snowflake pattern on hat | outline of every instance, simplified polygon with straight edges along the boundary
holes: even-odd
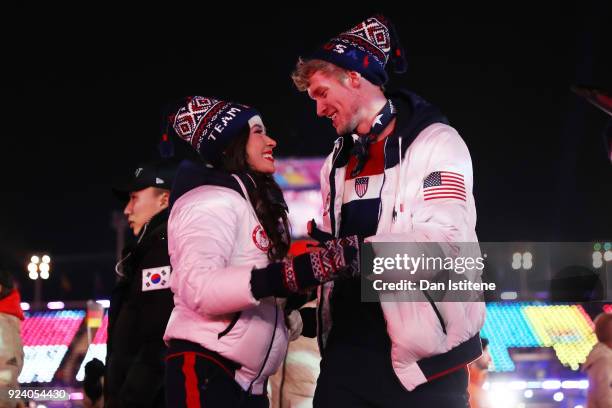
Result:
[[[227,103],[211,98],[207,98],[199,96],[195,96],[184,106],[180,108],[176,115],[173,126],[177,134],[184,140],[191,144],[197,150],[199,150],[203,134],[209,134],[210,128],[216,119],[217,114]]]
[[[329,62],[345,69],[360,72],[367,80],[376,85],[384,85],[389,78],[386,69],[387,63],[392,60],[393,72],[402,73],[406,71],[406,63],[401,46],[394,27],[390,21],[383,15],[375,15],[366,19],[347,31],[343,32],[330,40],[311,54],[309,59],[317,59]]]
[[[190,144],[205,160],[212,164],[218,160],[231,140],[240,135],[240,133],[248,124],[249,119],[260,114],[254,109],[245,105],[202,96],[190,96],[181,101],[175,114],[168,117],[169,122],[178,137]]]
[[[386,64],[388,59],[388,55],[391,49],[391,40],[387,26],[376,17],[370,17],[349,30],[345,33],[341,34],[340,37],[344,37],[353,42],[359,44],[374,55],[384,64]]]

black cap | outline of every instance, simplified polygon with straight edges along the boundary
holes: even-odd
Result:
[[[168,190],[171,190],[174,178],[177,168],[177,162],[169,160],[161,160],[140,165],[135,169],[130,178],[126,181],[113,187],[113,191],[116,196],[123,200],[127,200],[131,192],[139,191],[149,187],[155,187]]]

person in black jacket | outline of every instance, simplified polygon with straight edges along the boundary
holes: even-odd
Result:
[[[174,163],[164,161],[147,164],[137,168],[132,179],[125,185],[114,189],[116,195],[128,200],[124,213],[137,240],[124,248],[120,262],[116,265],[117,282],[112,295],[109,317],[105,388],[105,407],[161,407],[165,406],[164,377],[164,367],[165,345],[162,339],[170,314],[174,306],[173,297],[169,284],[171,269],[167,245],[167,224],[169,195],[176,167]]]

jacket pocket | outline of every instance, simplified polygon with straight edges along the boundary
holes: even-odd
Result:
[[[240,310],[239,312],[235,313],[234,317],[230,323],[224,330],[219,333],[218,334],[218,339],[220,339],[229,333],[233,328],[236,324],[240,318],[242,313]]]
[[[435,303],[427,291],[422,291],[427,299],[434,312],[438,319],[441,327],[444,334],[447,334],[446,327],[445,323],[439,310],[435,304]]]

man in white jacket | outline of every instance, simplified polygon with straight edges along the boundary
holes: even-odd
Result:
[[[387,81],[386,65],[390,59],[398,73],[406,68],[403,53],[392,25],[384,16],[373,16],[327,42],[306,60],[300,59],[292,76],[297,89],[306,92],[316,103],[317,116],[330,118],[339,137],[321,172],[321,193],[325,204],[322,230],[310,225],[313,236],[320,240],[356,234],[367,242],[401,242],[444,243],[477,242],[472,167],[469,151],[457,132],[437,109],[413,93],[404,91],[386,96],[382,87]],[[479,332],[484,322],[485,310],[483,302],[402,302],[392,293],[381,303],[361,302],[359,278],[328,283],[319,289],[316,318],[312,309],[302,311],[304,325],[315,322],[322,357],[321,368],[314,399],[314,407],[372,407],[422,406],[467,407],[467,364],[481,355]]]

